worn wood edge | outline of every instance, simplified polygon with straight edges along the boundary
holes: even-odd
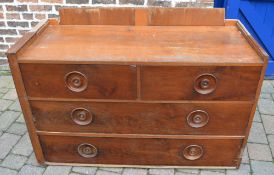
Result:
[[[42,131],[38,131],[37,129],[36,133],[39,135],[43,135],[62,136],[67,136],[80,137],[84,137],[109,138],[141,138],[139,139],[148,138],[154,138],[165,139],[241,139],[245,138],[245,136],[235,135],[165,135],[145,134],[126,134],[106,133],[90,133],[62,132]]]
[[[49,20],[48,18],[49,25],[59,25],[59,20],[55,18],[50,18]]]
[[[226,27],[227,26],[236,26],[238,21],[237,19],[225,19],[224,23]]]
[[[72,166],[80,166],[97,167],[101,167],[112,168],[110,167],[117,168],[153,168],[162,168],[160,169],[167,168],[176,168],[193,169],[237,169],[237,167],[231,166],[179,166],[161,165],[127,165],[109,164],[93,164],[75,163],[64,163],[50,162],[46,161],[45,164],[48,165],[54,165]]]
[[[262,59],[263,62],[268,62],[268,58],[269,56],[266,52],[257,42],[247,30],[242,23],[238,20],[237,21],[237,25],[238,29],[242,34],[248,42],[250,45]]]
[[[15,54],[19,52],[22,48],[26,46],[27,42],[28,44],[34,36],[37,35],[45,29],[49,23],[48,20],[44,20],[39,23],[32,29],[24,34],[23,37],[22,37],[13,45],[8,49],[7,54],[7,55],[11,54]]]
[[[248,101],[250,100],[244,101],[231,101],[211,100],[176,100],[172,101],[168,100],[142,100],[138,99],[134,100],[124,100],[106,99],[86,99],[68,98],[48,98],[32,97],[28,97],[29,101],[43,101],[62,102],[89,102],[108,103],[167,103],[171,104],[172,103],[176,104],[181,103],[193,103],[193,104],[197,103],[216,104],[223,104],[231,103],[242,104],[252,104],[255,102],[253,101]]]
[[[21,74],[20,69],[20,68],[17,62],[17,58],[16,54],[13,54],[13,53],[8,55],[8,59],[12,75],[16,89],[18,96],[19,101],[22,108],[23,115],[25,119],[25,121],[33,148],[34,152],[39,163],[43,163],[44,161],[44,157],[40,143],[38,136],[36,133],[36,131],[32,118],[32,114],[29,102],[28,101],[26,92]]]
[[[180,62],[145,62],[139,61],[141,62],[137,62],[131,61],[133,62],[124,61],[126,62],[118,61],[77,61],[77,64],[90,64],[115,65],[132,65],[151,66],[227,66],[244,67],[253,66],[253,67],[257,66],[261,67],[263,66],[263,62],[259,63],[214,63],[200,63]],[[70,61],[42,60],[31,60],[31,57],[30,59],[18,60],[18,63],[23,64],[75,64],[75,61]]]

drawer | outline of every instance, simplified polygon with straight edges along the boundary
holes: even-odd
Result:
[[[69,65],[47,64],[21,64],[20,67],[24,83],[28,96],[34,97],[51,98],[82,98],[105,99],[136,99],[136,66],[112,65]]]
[[[180,103],[174,104],[160,103],[127,103],[79,102],[52,102],[32,101],[31,104],[36,127],[40,131],[68,132],[105,133],[136,134],[162,134],[179,135],[183,134],[220,135],[245,135],[245,131],[253,104],[241,103],[214,103],[210,104],[200,103]]]
[[[41,135],[40,139],[43,151],[46,161],[50,162],[65,163],[101,164],[124,165],[150,165],[183,166],[236,166],[241,146],[242,140],[240,139],[175,139],[149,138],[109,138],[111,137],[102,138],[67,136],[57,136]]]
[[[238,67],[207,67],[199,66],[195,67],[189,66],[183,67],[175,66],[171,67],[159,66],[143,66],[141,69],[141,98],[147,100],[254,100],[259,80],[262,67],[250,67],[246,66]]]

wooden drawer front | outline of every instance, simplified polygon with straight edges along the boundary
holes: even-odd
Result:
[[[114,65],[61,65],[53,64],[55,65],[37,64],[21,64],[20,66],[22,73],[23,79],[28,96],[34,97],[57,98],[83,98],[106,99],[136,99],[136,67],[132,66]]]
[[[53,136],[48,136],[42,135],[40,139],[46,161],[52,162],[73,163],[105,164],[137,165],[159,165],[182,166],[236,166],[236,163],[240,149],[242,140],[238,139],[233,140],[231,139],[211,139],[213,140],[203,139],[200,140],[196,139],[191,140],[185,139],[163,139],[159,138],[155,139],[145,138],[93,138],[85,137]]]
[[[141,98],[147,100],[253,100],[255,97],[256,91],[260,76],[261,67],[204,67],[161,67],[145,66],[141,68]]]
[[[193,104],[174,104],[132,103],[103,103],[63,102],[40,102],[36,101],[31,103],[36,126],[38,130],[44,131],[77,132],[108,133],[133,134],[169,134],[173,135],[188,134],[200,134],[205,135],[209,134],[216,135],[244,135],[249,117],[252,104],[229,103],[207,104],[201,104],[197,103]]]

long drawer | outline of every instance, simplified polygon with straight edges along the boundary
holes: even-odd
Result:
[[[187,67],[174,66],[170,67],[166,66],[143,66],[141,69],[141,98],[147,100],[254,100],[262,68],[263,67],[237,66],[228,67],[230,66],[185,66]]]
[[[36,127],[39,131],[72,132],[112,133],[129,134],[168,134],[177,135],[181,134],[222,135],[244,135],[250,114],[252,104],[248,103],[175,103],[171,104],[165,103],[155,103],[105,102],[60,102],[38,101],[32,101],[30,102]]]
[[[81,98],[104,99],[136,99],[136,66],[114,65],[77,65],[41,64],[20,64],[20,67],[23,79],[28,96],[34,97],[53,98]]]
[[[156,138],[158,139],[144,138],[97,138],[85,137],[57,136],[41,135],[40,139],[46,161],[50,162],[73,163],[103,164],[122,165],[150,165],[183,166],[223,166],[234,167],[237,165],[238,157],[242,141],[241,139],[164,139]]]

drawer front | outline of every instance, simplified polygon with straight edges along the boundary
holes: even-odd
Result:
[[[245,66],[241,67],[205,67],[201,66],[197,67],[161,67],[145,66],[141,68],[141,98],[147,100],[253,100],[255,97],[257,87],[260,77],[262,67],[249,67]]]
[[[236,162],[237,162],[242,140],[238,139],[213,139],[209,140],[205,139],[197,140],[199,139],[163,139],[159,138],[155,139],[147,138],[94,138],[86,137],[54,136],[48,136],[42,135],[40,139],[43,151],[46,161],[52,162],[73,163],[104,164],[137,165],[156,165],[179,166],[236,166]]]
[[[55,98],[83,98],[106,99],[136,99],[136,67],[132,66],[114,65],[61,65],[53,64],[55,65],[37,64],[21,64],[20,67],[23,79],[28,96],[34,97]]]
[[[168,134],[172,135],[189,134],[198,134],[205,135],[209,134],[214,135],[245,135],[245,131],[251,111],[252,105],[244,103],[229,103],[207,104],[203,103],[183,104],[170,104],[138,103],[97,103],[93,102],[89,103],[79,102],[46,102],[32,101],[31,105],[37,129],[42,131],[77,132],[108,133],[133,134]]]

